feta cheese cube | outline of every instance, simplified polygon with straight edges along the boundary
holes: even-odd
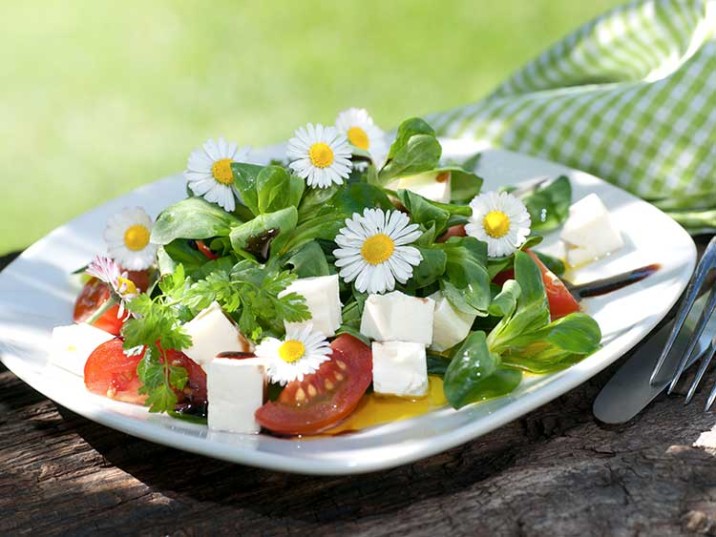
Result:
[[[451,196],[451,175],[449,171],[441,172],[427,172],[410,176],[402,177],[390,183],[389,188],[394,190],[403,189],[409,190],[433,201],[445,203],[449,203]]]
[[[257,359],[238,359],[216,358],[209,362],[207,376],[208,428],[214,430],[251,434],[260,432],[260,426],[255,419],[255,411],[264,404],[266,392],[266,384],[265,369],[263,363]]]
[[[410,296],[398,291],[394,291],[383,295],[371,294],[366,300],[362,317],[360,331],[365,336],[378,341],[390,341],[395,340],[419,343],[429,345],[433,338],[433,329],[434,301],[429,298],[421,298]]]
[[[569,216],[563,227],[560,237],[566,244],[566,259],[569,265],[576,266],[587,263],[621,248],[624,244],[621,234],[611,218],[607,209],[601,200],[596,194],[592,193],[572,205],[569,211]]]
[[[192,346],[183,352],[207,371],[208,365],[220,352],[231,351],[246,352],[250,350],[250,345],[238,328],[226,315],[217,302],[213,302],[210,306],[203,310],[193,319],[184,325],[185,332],[192,338]]]
[[[60,326],[53,328],[50,347],[50,360],[53,364],[81,377],[84,376],[84,368],[89,355],[101,344],[116,337],[89,324],[81,323],[65,326]]]
[[[435,306],[433,322],[433,341],[429,348],[439,351],[444,351],[454,346],[466,338],[477,315],[467,314],[455,309],[439,290],[428,298],[435,300]]]
[[[419,343],[400,341],[372,342],[373,372],[373,384],[375,393],[403,396],[423,396],[427,394],[428,388],[428,379],[425,346]]]
[[[327,337],[334,336],[342,321],[341,308],[339,293],[339,278],[337,274],[327,276],[303,278],[297,279],[278,295],[281,297],[290,292],[294,292],[304,297],[312,317],[310,321],[306,321],[299,323],[286,323],[290,326],[304,326],[311,322],[314,330],[322,332]]]

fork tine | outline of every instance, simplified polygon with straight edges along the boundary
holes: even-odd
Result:
[[[683,372],[699,340],[704,329],[716,307],[716,287],[710,291],[708,300],[700,316],[677,368],[676,372],[669,386],[667,393],[671,393],[675,387]]]
[[[684,298],[677,311],[673,328],[654,369],[650,378],[650,382],[653,386],[658,383],[658,376],[676,340],[678,334],[682,329],[685,321],[695,301],[699,291],[709,272],[716,264],[716,235],[709,243],[687,287]],[[679,364],[676,377],[679,377],[683,371],[687,360],[690,353],[687,353],[682,359]],[[693,349],[693,344],[689,346]]]
[[[690,403],[696,391],[697,386],[699,385],[708,367],[708,366],[716,355],[716,353],[711,353],[711,346],[706,352],[699,367],[698,371],[695,378],[692,383],[689,389],[684,402],[685,405]],[[716,382],[715,387],[716,389]]]
[[[704,410],[708,412],[716,399],[716,384],[715,382],[707,400]],[[711,353],[711,361],[716,355],[716,336],[712,342],[709,352]]]

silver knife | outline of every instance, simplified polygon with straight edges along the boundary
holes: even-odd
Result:
[[[708,292],[695,302],[678,337],[661,370],[664,374],[659,377],[654,385],[650,384],[650,377],[673,326],[673,321],[666,324],[654,334],[635,351],[602,389],[593,403],[593,412],[596,418],[605,423],[612,424],[624,423],[635,416],[669,385],[671,378],[670,373],[674,372],[686,348],[688,340],[706,303]],[[713,315],[701,336],[688,362],[687,368],[701,357],[710,347],[712,336],[716,331],[716,315]]]

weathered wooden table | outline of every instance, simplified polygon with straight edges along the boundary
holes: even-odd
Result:
[[[662,397],[631,422],[621,426],[602,426],[592,416],[590,405],[619,363],[566,395],[512,423],[464,445],[416,463],[388,471],[352,477],[309,477],[284,474],[221,462],[140,440],[94,423],[64,409],[31,389],[0,364],[0,535],[243,535],[294,535],[539,536],[627,536],[716,535],[716,456],[691,445],[701,433],[716,425],[716,414],[702,413],[703,392],[691,406],[682,405],[683,397]],[[0,269],[10,261],[11,255],[0,259]]]

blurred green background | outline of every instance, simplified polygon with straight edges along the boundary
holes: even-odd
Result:
[[[208,138],[223,135],[244,145],[258,146],[283,140],[308,121],[332,124],[338,112],[351,106],[366,107],[385,130],[407,117],[451,108],[479,99],[517,68],[587,20],[620,3],[616,0],[445,0],[430,3],[411,0],[351,0],[332,2],[313,0],[263,2],[176,0],[88,0],[8,2],[0,2],[0,154],[3,194],[0,198],[0,254],[25,247],[52,229],[93,206],[160,177],[183,170],[189,152]]]

